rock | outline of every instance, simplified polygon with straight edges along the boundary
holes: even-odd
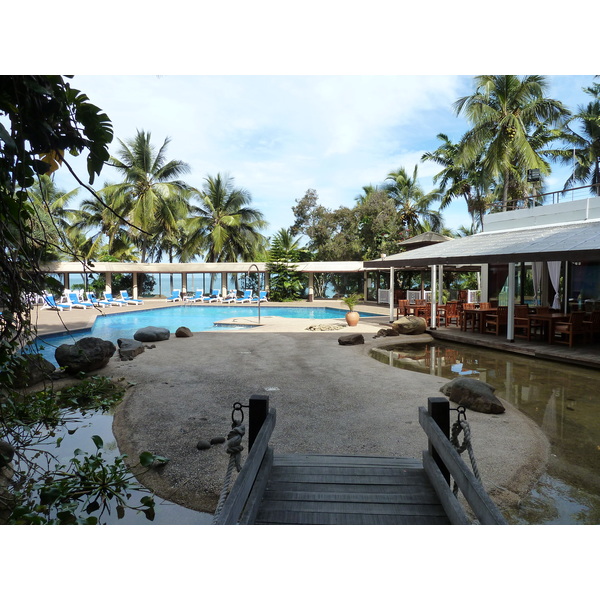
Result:
[[[505,409],[501,402],[494,394],[495,388],[484,382],[474,379],[459,377],[445,384],[440,390],[445,395],[453,402],[477,412],[492,414],[500,414],[505,412]]]
[[[221,436],[216,436],[211,439],[210,442],[211,445],[221,444],[225,443],[226,439],[225,437]]]
[[[392,328],[382,328],[377,332],[375,336],[373,336],[374,339],[379,337],[394,336],[398,336],[400,335],[398,331],[396,329]]]
[[[79,340],[74,344],[64,344],[58,347],[55,352],[55,357],[58,364],[71,374],[76,374],[80,372],[88,372],[97,370],[106,366],[116,350],[116,346],[112,342],[93,337],[87,337]]]
[[[128,339],[120,338],[116,341],[119,347],[119,354],[122,360],[132,360],[136,356],[144,352],[145,351],[145,347],[143,343],[139,341],[132,339]]]
[[[355,345],[364,344],[364,338],[362,334],[358,333],[359,334],[349,334],[343,335],[338,338],[339,345]]]
[[[14,387],[19,388],[30,386],[45,380],[51,378],[52,374],[56,369],[55,365],[48,361],[40,354],[24,354],[15,369],[14,374]]]
[[[211,443],[204,440],[201,440],[197,443],[196,448],[199,450],[203,450],[210,449],[211,447]]]
[[[176,329],[175,336],[179,338],[189,337],[193,337],[193,334],[189,328],[184,326],[180,326],[177,330]]]
[[[411,315],[400,317],[400,318],[392,324],[392,328],[397,331],[401,335],[418,335],[424,333],[427,327],[427,323],[425,319],[421,317],[418,317]]]
[[[137,330],[134,335],[134,339],[141,342],[151,342],[168,340],[170,337],[170,332],[167,328],[151,326],[148,326]]]

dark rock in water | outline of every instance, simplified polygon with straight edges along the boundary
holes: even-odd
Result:
[[[210,449],[211,447],[211,443],[204,440],[201,440],[197,443],[196,448],[199,450],[203,450]]]
[[[116,347],[112,342],[93,337],[87,337],[79,340],[74,344],[64,344],[58,347],[55,352],[55,357],[58,364],[71,374],[94,371],[104,367],[109,361],[116,351]]]
[[[184,326],[180,326],[177,330],[176,329],[175,336],[179,338],[188,337],[193,337],[193,334],[189,328]]]
[[[52,374],[56,369],[55,365],[48,361],[40,354],[25,354],[15,369],[14,374],[15,388],[21,388],[30,386],[50,378]]]
[[[338,338],[339,345],[355,345],[364,344],[364,338],[362,334],[358,333],[359,334],[349,334],[343,335]]]
[[[418,335],[424,333],[427,328],[427,323],[425,319],[421,317],[417,317],[413,315],[410,315],[401,317],[392,324],[392,326],[400,335]]]
[[[505,412],[505,409],[501,402],[494,394],[495,388],[488,384],[478,380],[459,377],[445,384],[440,390],[445,395],[453,402],[477,412],[492,414],[500,414]]]
[[[225,437],[221,436],[216,436],[211,439],[210,442],[211,445],[221,444],[225,443],[226,439]]]
[[[147,326],[136,331],[134,335],[134,339],[141,342],[151,342],[168,340],[170,337],[170,332],[167,328],[151,326]]]
[[[120,338],[116,341],[119,347],[119,354],[122,360],[132,360],[136,356],[144,352],[145,348],[144,344],[142,342],[132,339],[128,339]]]
[[[383,328],[378,331],[374,337],[374,339],[380,337],[395,336],[399,336],[400,334],[396,329],[392,328]]]

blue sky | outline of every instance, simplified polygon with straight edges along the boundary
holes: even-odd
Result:
[[[453,101],[473,91],[473,77],[469,75],[331,76],[278,75],[274,76],[231,75],[92,75],[75,75],[72,85],[86,93],[92,101],[104,110],[113,122],[115,137],[125,141],[133,137],[138,129],[151,132],[153,141],[158,148],[169,136],[168,157],[188,161],[192,172],[184,179],[192,185],[200,187],[208,174],[229,173],[237,185],[251,192],[254,206],[262,210],[269,222],[268,235],[293,224],[292,205],[310,188],[316,189],[321,204],[333,209],[342,205],[351,206],[364,185],[382,183],[388,173],[402,166],[411,172],[418,163],[419,181],[427,192],[433,187],[432,177],[440,170],[434,163],[420,163],[422,154],[439,146],[437,133],[445,133],[456,141],[469,126],[463,117],[457,117],[453,110]],[[581,89],[591,84],[594,76],[549,76],[551,96],[562,101],[573,110],[589,98]],[[469,223],[463,201],[457,200],[444,214],[446,225],[453,229]],[[547,183],[548,189],[561,189],[567,175],[566,170],[555,167],[556,171]],[[63,171],[56,179],[63,189],[72,189],[72,177]],[[111,168],[106,166],[96,188],[105,181],[118,179]],[[81,162],[75,161],[80,176],[85,180],[85,171]],[[111,148],[114,153],[118,144],[116,139]]]

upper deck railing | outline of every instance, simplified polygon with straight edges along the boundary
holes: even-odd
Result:
[[[509,201],[506,210],[508,211],[531,208],[538,206],[554,204],[577,200],[583,200],[600,195],[600,184],[594,184],[545,193],[532,195],[519,199]],[[491,210],[494,212],[502,210],[502,202],[498,201],[493,204]]]

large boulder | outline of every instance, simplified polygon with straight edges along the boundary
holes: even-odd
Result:
[[[193,337],[193,333],[192,332],[188,327],[184,326],[180,326],[175,332],[175,336],[179,338],[189,337]]]
[[[417,317],[413,315],[410,315],[404,316],[393,322],[392,327],[394,329],[401,335],[416,335],[423,334],[427,328],[427,323],[425,319],[421,317]]]
[[[338,338],[339,345],[355,345],[364,344],[364,337],[361,333],[353,334],[349,334],[343,335]]]
[[[21,388],[34,385],[50,378],[52,374],[56,369],[55,365],[48,361],[40,354],[25,354],[15,369],[15,373],[14,384],[16,388]]]
[[[119,355],[123,361],[132,360],[136,356],[144,352],[145,350],[144,344],[142,342],[132,339],[120,338],[116,341],[119,347]]]
[[[500,414],[505,412],[505,409],[501,402],[494,394],[495,388],[488,384],[479,380],[467,378],[459,377],[446,383],[440,390],[451,401],[474,411],[489,414]]]
[[[170,337],[170,332],[168,328],[158,327],[152,326],[149,326],[139,329],[138,329],[134,335],[134,339],[141,342],[151,342],[168,340]]]
[[[102,368],[107,365],[110,359],[116,351],[116,347],[112,342],[93,337],[87,337],[79,340],[74,344],[64,344],[58,347],[55,352],[55,358],[58,364],[71,374],[94,371]]]

